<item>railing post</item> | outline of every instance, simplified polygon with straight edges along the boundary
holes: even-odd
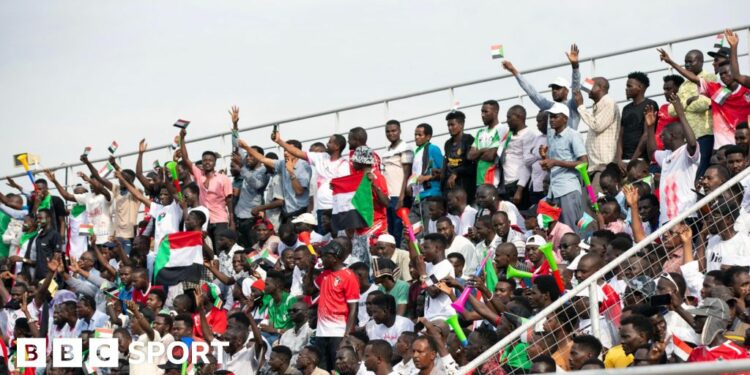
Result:
[[[69,184],[69,166],[65,165],[65,186],[67,187]]]
[[[599,307],[598,300],[598,282],[592,282],[589,286],[589,317],[591,321],[592,335],[596,337],[600,337]]]
[[[384,100],[384,123],[388,121],[389,119],[389,104],[390,102],[386,100],[385,102]]]
[[[340,127],[340,113],[341,112],[337,111],[335,113],[335,133],[339,133]]]
[[[456,103],[455,98],[455,94],[454,89],[452,86],[449,90],[450,100],[450,107],[451,109],[455,109],[457,110],[455,103]]]
[[[670,56],[673,56],[673,44],[671,41],[668,45],[668,52]],[[670,76],[671,75],[675,74],[674,73],[672,66],[670,64],[669,69]]]
[[[592,58],[591,63],[591,76],[592,78],[596,76],[596,59],[594,58]]]

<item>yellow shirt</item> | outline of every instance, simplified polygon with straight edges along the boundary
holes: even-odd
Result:
[[[631,365],[634,361],[634,357],[632,354],[626,355],[621,345],[617,345],[609,350],[606,355],[604,360],[605,368],[625,368]]]

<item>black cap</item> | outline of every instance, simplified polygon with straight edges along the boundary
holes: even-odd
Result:
[[[170,362],[169,361],[165,363],[157,366],[163,370],[170,370],[174,369],[181,370],[183,365],[172,362]]]
[[[710,57],[714,58],[714,59],[718,57],[727,58],[727,60],[730,56],[730,52],[731,52],[730,48],[726,47],[721,47],[716,51],[711,51],[707,53]]]

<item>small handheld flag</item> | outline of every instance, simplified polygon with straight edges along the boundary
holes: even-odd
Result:
[[[577,225],[580,231],[581,232],[585,231],[589,224],[590,224],[595,220],[590,215],[585,212],[584,212],[582,217],[578,220]]]
[[[721,47],[729,48],[729,45],[725,38],[723,33],[719,33],[721,34],[717,34],[714,45],[715,48],[723,48]]]
[[[591,78],[586,78],[581,84],[581,90],[588,93],[593,89],[594,84],[594,80]]]
[[[175,127],[182,129],[186,129],[190,123],[190,121],[181,119],[178,119],[174,124]]]
[[[115,141],[113,141],[111,145],[108,148],[109,152],[112,154],[114,154],[119,146],[117,142]]]
[[[92,149],[91,145],[84,148],[83,154],[84,156],[88,156],[88,155]]]
[[[490,49],[491,49],[491,53],[492,59],[499,59],[504,57],[504,50],[502,45],[492,45]]]
[[[94,228],[92,224],[80,224],[79,227],[79,235],[82,235],[87,236],[93,234],[94,234]]]

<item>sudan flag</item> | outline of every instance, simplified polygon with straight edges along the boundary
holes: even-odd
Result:
[[[154,279],[156,285],[162,285],[171,286],[183,281],[199,282],[201,274],[201,267],[203,264],[203,256],[202,249],[203,241],[201,231],[189,231],[187,232],[178,232],[167,235],[162,240],[156,255],[154,266]]]
[[[333,212],[332,223],[334,228],[341,229],[355,229],[366,228],[372,226],[374,218],[374,211],[372,187],[372,183],[363,172],[356,172],[345,177],[335,178],[331,180],[331,186],[333,194]]]

